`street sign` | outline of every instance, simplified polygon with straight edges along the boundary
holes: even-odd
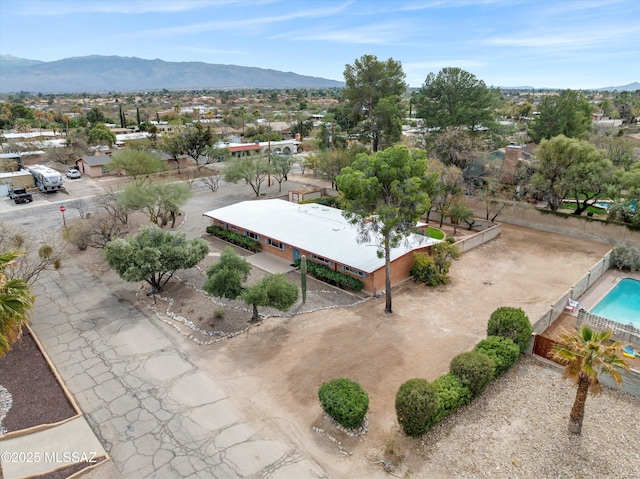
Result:
[[[62,206],[59,206],[59,211],[63,213],[66,211],[66,207],[64,205],[60,205]]]

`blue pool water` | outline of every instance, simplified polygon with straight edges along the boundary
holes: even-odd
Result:
[[[624,278],[590,311],[592,313],[623,324],[631,324],[635,327],[640,329],[640,281],[628,278]]]

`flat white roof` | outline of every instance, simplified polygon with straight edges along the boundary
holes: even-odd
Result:
[[[375,234],[366,241],[358,242],[358,227],[349,223],[344,217],[341,210],[316,204],[299,204],[277,199],[245,201],[204,213],[205,216],[255,232],[261,236],[261,244],[263,235],[336,262],[350,266],[366,273],[370,273],[384,266],[384,258],[378,258],[377,253],[378,247]],[[392,261],[415,249],[427,247],[440,241],[416,234],[412,234],[390,253]]]

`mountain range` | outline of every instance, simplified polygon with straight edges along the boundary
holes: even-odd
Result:
[[[0,55],[0,93],[9,93],[22,91],[48,93],[135,91],[142,91],[166,89],[178,90],[260,88],[340,88],[344,86],[344,82],[269,69],[220,64],[211,64],[200,62],[169,62],[158,59],[149,60],[132,57],[94,55],[68,58],[49,62],[20,58],[10,55]],[[634,91],[640,89],[640,82],[636,82],[626,85],[594,88],[593,91]],[[524,90],[537,89],[530,86],[500,88]]]
[[[106,56],[95,55],[82,57],[75,57],[49,62],[19,58],[11,55],[0,55],[0,93],[7,93],[23,91],[49,93],[128,91],[141,91],[165,89],[183,90],[194,89],[257,88],[339,88],[344,86],[343,82],[268,69],[198,62],[167,62],[159,59],[149,60],[134,57]]]

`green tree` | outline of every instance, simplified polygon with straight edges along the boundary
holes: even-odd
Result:
[[[130,209],[143,211],[147,216],[151,222],[159,226],[166,226],[170,220],[172,222],[171,227],[175,227],[175,219],[181,208],[191,196],[191,191],[188,185],[181,183],[165,183],[143,184],[135,182],[130,182],[118,197],[121,204]]]
[[[543,98],[538,108],[540,114],[528,132],[535,143],[539,143],[544,139],[548,140],[560,134],[570,138],[581,138],[591,127],[592,120],[591,118],[592,108],[589,102],[581,93],[571,90],[563,90],[560,95],[548,95]]]
[[[108,119],[103,112],[99,107],[96,106],[91,108],[86,115],[86,119],[92,124],[90,125],[95,125],[99,123],[107,123]]]
[[[257,197],[260,195],[261,186],[267,178],[273,171],[272,165],[268,161],[266,157],[257,155],[252,155],[233,159],[228,162],[224,169],[224,180],[231,183],[236,183],[239,181],[244,180],[246,184],[250,185]]]
[[[109,171],[115,171],[120,170],[124,172],[129,176],[135,180],[142,179],[148,175],[160,172],[166,170],[167,164],[159,156],[150,152],[141,150],[125,149],[111,156],[111,160],[108,165]]]
[[[7,272],[7,269],[17,267],[17,258],[23,255],[23,252],[11,250],[0,254],[0,357],[4,356],[11,348],[11,345],[20,337],[23,325],[27,324],[29,317],[29,311],[33,309],[35,299],[27,282],[22,278],[11,278]]]
[[[618,353],[623,344],[619,342],[610,343],[611,330],[597,331],[587,326],[583,326],[580,330],[572,333],[562,334],[559,342],[555,344],[552,353],[553,358],[565,366],[565,374],[576,382],[578,387],[569,418],[568,428],[570,433],[577,434],[581,433],[584,416],[586,400],[589,390],[593,395],[601,390],[597,374],[611,376],[618,384],[622,381],[619,369],[628,370],[628,366]]]
[[[205,153],[207,149],[213,146],[215,137],[212,131],[207,125],[206,129],[201,123],[197,123],[195,127],[187,128],[178,133],[182,150],[182,152],[190,157],[200,166],[207,163]]]
[[[212,296],[234,300],[241,296],[244,290],[244,285],[251,271],[251,264],[241,257],[230,247],[226,247],[222,252],[218,261],[209,267],[206,273],[207,278],[202,289]]]
[[[591,144],[583,140],[569,138],[563,135],[559,135],[549,140],[543,140],[536,151],[536,170],[531,179],[530,184],[533,189],[542,193],[546,196],[549,208],[554,211],[560,208],[565,197],[572,193],[577,202],[575,214],[579,215],[598,200],[603,193],[609,192],[614,183],[614,168],[609,160]]]
[[[282,274],[273,274],[265,277],[258,283],[245,289],[242,295],[242,298],[246,304],[252,306],[253,310],[251,321],[259,321],[258,306],[275,308],[280,311],[286,311],[295,303],[298,298],[298,288],[294,283],[290,281]]]
[[[110,147],[116,142],[116,137],[114,133],[103,123],[98,123],[89,130],[88,138],[89,144],[94,145],[106,145]]]
[[[461,222],[466,222],[473,218],[473,212],[466,204],[462,199],[458,199],[453,202],[449,208],[449,216],[454,226],[453,236],[455,236],[457,232],[457,228]]]
[[[422,150],[410,150],[402,146],[397,146],[371,155],[360,154],[352,164],[344,169],[336,179],[336,183],[344,201],[345,216],[359,227],[363,239],[372,234],[379,239],[378,255],[385,258],[385,313],[392,314],[391,269],[391,249],[399,245],[413,230],[417,221],[430,207],[429,195],[425,191],[428,184],[426,153]]]
[[[575,147],[576,160],[569,170],[568,188],[576,203],[575,215],[580,215],[597,202],[600,198],[609,196],[614,189],[615,179],[615,170],[611,161],[604,157],[604,152],[595,148],[592,144],[582,140],[575,140],[579,143]]]
[[[280,154],[272,157],[271,164],[273,169],[273,173],[274,177],[278,183],[279,187],[278,191],[281,192],[282,182],[286,180],[288,175],[290,172],[292,167],[295,162],[294,158],[290,155]]]
[[[640,152],[633,141],[625,138],[599,133],[595,133],[589,136],[589,141],[595,145],[598,149],[603,151],[606,158],[610,159],[615,168],[620,168],[626,171],[630,169],[632,165],[640,159]]]
[[[400,97],[404,94],[407,86],[404,80],[405,76],[401,63],[390,58],[385,61],[379,61],[375,55],[365,55],[355,61],[353,65],[346,65],[344,72],[345,86],[342,91],[343,97],[350,107],[352,117],[357,121],[361,121],[362,130],[361,136],[371,142],[373,151],[378,152],[382,132],[388,136],[388,140],[396,137],[398,133],[394,129],[402,130],[394,119],[400,111],[398,105]],[[381,109],[377,108],[382,98],[387,99]]]
[[[103,250],[103,254],[110,267],[115,270],[122,279],[129,282],[146,281],[157,292],[161,291],[177,270],[192,268],[205,258],[209,250],[207,242],[199,238],[187,240],[185,234],[165,231],[154,225],[142,227],[136,235],[129,239],[116,239],[108,243]]]
[[[442,69],[438,74],[430,73],[421,88],[413,94],[412,101],[415,106],[418,117],[423,118],[425,128],[444,130],[449,127],[465,128],[469,131],[476,132],[481,128],[495,128],[494,109],[494,92],[472,74],[459,68],[446,67]]]

